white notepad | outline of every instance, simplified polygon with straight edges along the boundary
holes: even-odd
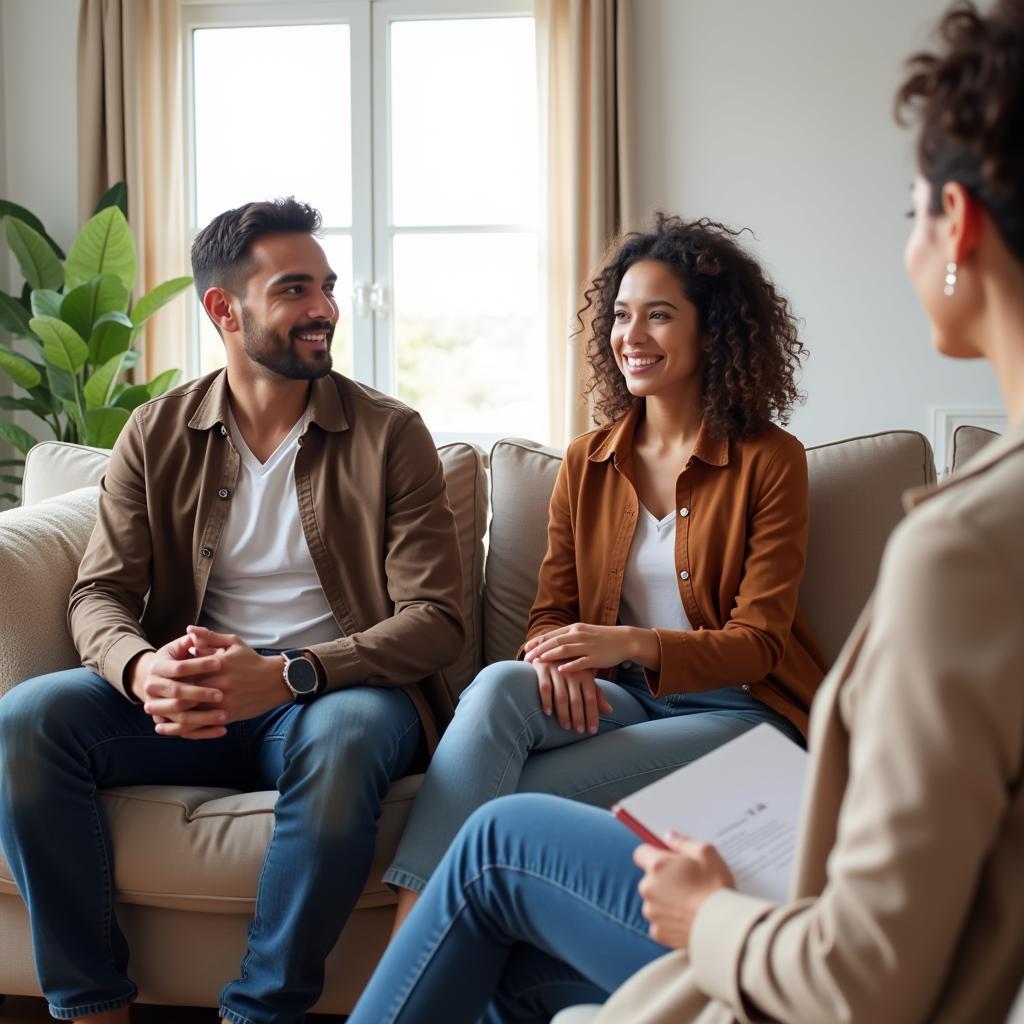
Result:
[[[617,803],[612,809],[616,816],[647,841],[663,847],[662,837],[668,830],[714,844],[732,872],[739,892],[783,903],[788,896],[808,758],[807,753],[771,725],[762,724]]]

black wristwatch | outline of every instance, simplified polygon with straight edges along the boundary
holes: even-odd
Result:
[[[291,649],[281,652],[284,660],[283,677],[289,689],[292,693],[294,702],[299,704],[311,702],[317,695],[319,681],[316,668],[312,661],[300,649]]]

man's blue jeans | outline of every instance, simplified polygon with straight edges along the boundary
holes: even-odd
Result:
[[[18,685],[0,700],[0,843],[29,911],[38,976],[54,1018],[69,1019],[129,1005],[137,992],[127,973],[128,947],[113,915],[112,847],[97,790],[104,787],[144,784],[216,785],[246,790],[279,789],[274,832],[262,869],[248,947],[239,976],[221,992],[221,1015],[234,1024],[283,1024],[300,1020],[322,990],[324,963],[357,899],[370,868],[382,799],[392,781],[406,772],[420,741],[418,717],[410,699],[398,689],[357,687],[326,694],[307,705],[288,704],[255,719],[231,724],[222,739],[197,741],[158,736],[148,715],[93,672],[79,669],[45,675]]]
[[[650,938],[637,888],[642,873],[631,862],[639,839],[607,811],[549,795],[519,794],[494,800],[475,812],[462,829],[383,958],[347,1024],[476,1024],[538,1024],[570,1004],[601,1002],[630,976],[667,950]]]

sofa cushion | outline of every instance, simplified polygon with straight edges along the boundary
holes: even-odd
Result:
[[[97,485],[109,461],[109,450],[56,441],[44,441],[32,447],[26,457],[22,494],[22,506],[28,506],[75,489]]]
[[[951,472],[956,472],[986,446],[990,441],[999,436],[998,433],[978,426],[962,424],[955,428],[952,439],[952,447]]]
[[[95,521],[98,489],[88,487],[50,498],[28,508],[15,508],[0,514],[0,690],[0,695],[25,678],[74,666],[80,663],[69,633],[66,619],[68,596]]]
[[[123,903],[214,913],[253,914],[258,879],[274,825],[275,791],[241,793],[228,789],[175,786],[138,786],[107,789],[100,794],[114,843],[116,898]],[[380,880],[393,857],[422,776],[416,775],[397,780],[385,798],[371,869],[358,903],[359,908],[392,904],[395,896]],[[0,852],[0,894],[17,894],[7,862]]]
[[[482,642],[481,596],[483,587],[484,557],[484,538],[487,527],[487,497],[484,453],[474,445],[457,442],[443,445],[438,450],[445,476],[447,493],[454,514],[463,574],[463,596],[462,605],[466,626],[466,639],[457,660],[443,673],[453,702],[473,678],[480,663]]]
[[[513,658],[524,639],[529,612],[536,594],[538,571],[546,550],[548,507],[563,452],[526,440],[511,438],[497,441],[490,454],[491,490],[491,518],[485,574],[483,655],[485,664]]]
[[[887,537],[903,516],[902,494],[909,489],[934,482],[935,474],[931,447],[924,435],[909,431],[891,431],[812,447],[807,450],[811,510],[807,562],[799,603],[829,662],[834,661],[873,589]]]

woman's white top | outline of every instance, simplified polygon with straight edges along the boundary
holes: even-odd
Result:
[[[294,471],[302,420],[298,421],[267,461],[261,464],[246,444],[231,414],[227,427],[240,457],[238,478],[208,582],[199,623],[218,632],[236,634],[251,647],[302,648],[339,638],[344,633],[335,621],[314,566],[301,525]]]
[[[659,520],[640,503],[635,533],[625,567],[620,597],[619,622],[624,625],[682,631],[690,631],[692,627],[680,599],[675,563],[675,547],[676,511]]]

